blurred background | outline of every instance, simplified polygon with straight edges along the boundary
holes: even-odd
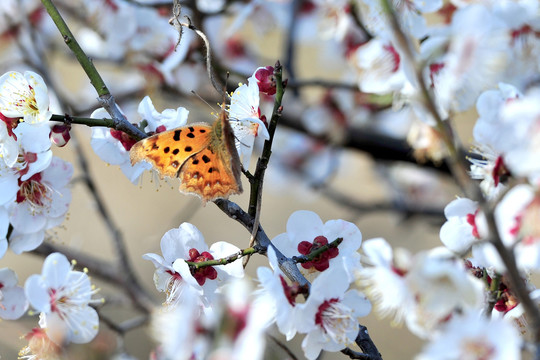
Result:
[[[284,78],[290,79],[283,103],[283,122],[278,125],[273,151],[265,180],[260,223],[270,238],[284,232],[288,217],[298,209],[315,211],[323,220],[342,219],[355,223],[365,238],[384,237],[395,247],[405,247],[413,252],[440,245],[439,228],[445,220],[443,209],[459,192],[443,163],[417,162],[405,139],[411,123],[408,115],[391,107],[391,98],[359,92],[351,65],[347,63],[345,40],[322,36],[317,29],[317,18],[308,13],[309,6],[321,6],[307,1],[296,7],[296,36],[291,36],[291,3],[259,1],[251,13],[238,2],[214,12],[201,2],[184,6],[184,11],[210,37],[217,72],[223,80],[227,69],[231,73],[228,85],[233,90],[260,66],[274,65],[277,59],[285,65]],[[190,122],[212,122],[220,97],[208,82],[203,64],[204,50],[200,41],[187,28],[176,52],[177,31],[167,22],[172,15],[170,1],[92,1],[67,1],[54,1],[95,64],[130,122],[140,121],[136,105],[148,94],[158,111],[182,106],[188,109]],[[162,234],[186,221],[194,224],[203,234],[208,244],[218,241],[228,241],[243,249],[248,246],[250,234],[211,203],[203,207],[198,198],[178,193],[178,180],[158,181],[148,173],[136,184],[132,184],[117,166],[105,164],[90,147],[91,128],[73,125],[71,142],[63,148],[54,148],[54,154],[73,164],[76,169],[71,187],[73,199],[64,224],[48,234],[47,242],[110,261],[116,260],[110,233],[97,209],[95,198],[81,180],[85,176],[91,176],[113,223],[121,232],[137,276],[159,304],[165,297],[156,291],[152,280],[154,265],[141,259],[144,253],[161,253],[159,246]],[[38,1],[14,1],[0,5],[5,19],[2,32],[0,72],[31,69],[43,75],[51,93],[53,113],[88,117],[98,106],[94,90]],[[146,359],[154,345],[147,327],[143,326],[127,333],[122,339],[101,322],[98,338],[90,344],[70,346],[68,359],[110,358],[121,347],[137,359]],[[410,359],[421,349],[422,343],[404,328],[390,327],[388,319],[379,319],[373,313],[362,320],[385,359]],[[36,314],[19,321],[1,321],[0,326],[0,356],[13,360],[26,341],[20,338],[36,325],[38,318]],[[138,316],[115,287],[94,276],[93,281],[110,304],[102,309],[102,314],[118,323]],[[0,266],[16,270],[21,285],[29,275],[40,272],[43,256],[33,254],[15,255],[10,250],[0,261]],[[455,124],[465,144],[469,141],[475,113],[458,116]],[[265,256],[254,256],[246,268],[248,276],[255,276],[257,267],[268,265]],[[285,359],[287,355],[269,339],[267,359]],[[82,173],[74,146],[76,141],[88,162],[89,174]],[[349,39],[354,45],[367,39],[357,26]],[[109,16],[115,11],[126,11],[125,23],[113,23]],[[250,198],[248,192],[230,199],[246,209]],[[270,119],[271,102],[262,98],[260,111]],[[137,28],[127,39],[113,39],[115,32],[129,32],[132,25]],[[290,346],[298,358],[303,358],[299,338]],[[322,355],[326,359],[346,358],[340,353]],[[143,39],[152,27],[167,29],[152,32],[152,39]],[[211,108],[193,95],[192,89],[210,103]],[[264,17],[265,3],[273,17]],[[274,328],[273,335],[286,342]],[[249,187],[244,177],[244,190]]]

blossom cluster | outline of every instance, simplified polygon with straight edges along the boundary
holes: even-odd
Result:
[[[0,257],[3,257],[8,247],[7,236],[8,230],[10,234],[9,247],[17,254],[35,249],[43,242],[47,230],[56,227],[62,223],[71,201],[71,193],[67,186],[72,176],[73,170],[70,164],[52,154],[51,141],[58,143],[59,139],[48,124],[52,114],[49,108],[50,103],[48,89],[40,75],[30,71],[23,74],[13,71],[0,76],[0,237]],[[60,136],[69,140],[69,132],[61,132]]]
[[[157,289],[167,295],[162,308],[154,314],[153,326],[155,338],[160,345],[156,352],[158,358],[172,358],[181,359],[210,357],[225,353],[228,358],[243,359],[253,359],[262,358],[264,346],[264,331],[274,322],[289,341],[297,333],[306,334],[302,345],[306,358],[315,359],[322,350],[338,351],[353,344],[359,332],[359,318],[367,315],[371,309],[370,303],[361,292],[351,287],[354,282],[354,272],[361,268],[358,252],[362,239],[360,231],[354,224],[341,220],[333,220],[323,223],[316,213],[308,211],[297,211],[291,215],[287,224],[287,231],[272,240],[277,250],[271,247],[267,250],[271,268],[261,266],[257,271],[260,287],[254,296],[249,294],[247,287],[241,262],[235,261],[222,265],[204,263],[213,260],[226,259],[241,251],[235,246],[225,242],[215,242],[208,248],[200,231],[190,223],[182,223],[179,228],[168,231],[161,240],[162,255],[150,253],[143,256],[155,265],[154,281]],[[298,283],[287,281],[288,277],[279,269],[276,251],[282,252],[288,256],[306,256],[309,260],[296,265],[298,270],[314,279],[309,291]],[[232,334],[224,329],[236,329]]]

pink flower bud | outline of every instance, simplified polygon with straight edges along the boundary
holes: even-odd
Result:
[[[70,135],[71,125],[65,124],[57,124],[59,125],[54,125],[51,130],[49,137],[52,143],[59,147],[63,147],[67,144],[71,137]]]
[[[276,81],[273,74],[274,73],[274,69],[272,66],[260,67],[255,73],[255,76],[260,92],[264,93],[268,95],[274,95],[276,92]]]

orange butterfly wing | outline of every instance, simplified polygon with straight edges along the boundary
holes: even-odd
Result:
[[[205,124],[195,124],[174,129],[151,136],[136,143],[130,151],[130,155],[132,164],[145,160],[151,163],[161,176],[178,177],[181,181],[179,189],[182,192],[195,194],[201,197],[203,203],[221,198],[227,198],[232,194],[238,194],[242,193],[241,176],[241,166],[234,140],[234,134],[229,124],[226,111],[222,109],[219,118],[212,126]]]
[[[166,176],[171,177],[177,177],[180,169],[187,159],[207,147],[210,141],[210,134],[212,127],[207,124],[193,124],[159,133],[137,142],[130,150],[130,155],[131,163],[134,164],[143,160],[147,161],[153,165],[160,175],[162,179]]]

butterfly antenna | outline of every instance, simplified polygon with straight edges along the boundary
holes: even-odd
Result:
[[[197,97],[204,103],[213,111],[217,111],[213,106],[195,91],[193,90],[191,90],[191,93]]]

